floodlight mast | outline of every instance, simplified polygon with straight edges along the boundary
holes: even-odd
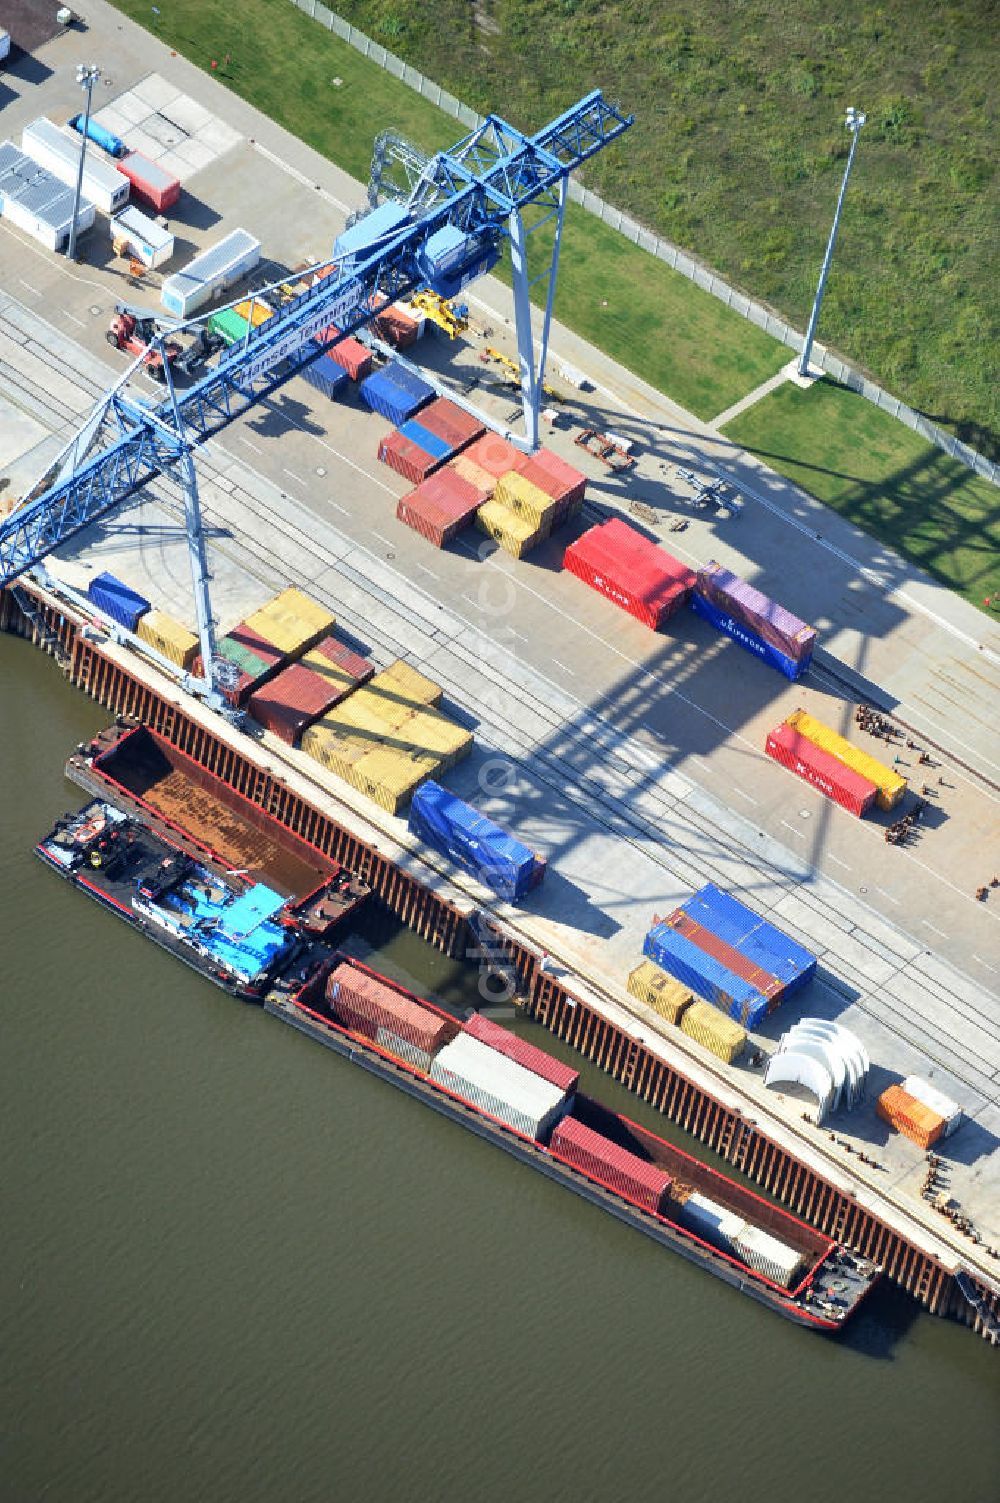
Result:
[[[839,194],[834,217],[801,356],[798,367],[798,375],[809,376],[809,360],[836,241],[848,182],[853,164],[860,132],[868,117],[851,106],[846,110],[845,126],[853,136]]]

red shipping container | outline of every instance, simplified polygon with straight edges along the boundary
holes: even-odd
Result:
[[[406,997],[387,984],[346,962],[341,962],[328,977],[326,994],[333,1013],[349,1027],[373,1037],[379,1028],[386,1028],[407,1042],[428,1053],[432,1053],[457,1032],[457,1026],[450,1020]]]
[[[478,508],[487,498],[485,494],[446,466],[422,482],[416,489],[400,500],[397,507],[396,517],[418,532],[439,548],[451,541],[473,518]]]
[[[489,1047],[511,1059],[534,1074],[567,1092],[575,1090],[579,1082],[579,1072],[529,1042],[522,1039],[479,1013],[473,1013],[463,1025],[463,1031]]]
[[[618,517],[590,529],[566,549],[563,561],[566,568],[594,589],[655,630],[687,601],[695,580],[695,572]]]
[[[416,486],[442,464],[444,459],[433,456],[396,430],[380,441],[377,458]]]
[[[464,457],[497,478],[511,471],[520,471],[527,462],[527,456],[497,434],[488,431],[470,445],[464,452]]]
[[[321,655],[337,668],[352,677],[357,684],[365,683],[373,676],[376,666],[372,661],[340,641],[335,635],[331,634],[320,640],[312,651]]]
[[[355,381],[363,380],[371,373],[373,362],[372,352],[352,336],[344,336],[328,352],[329,356],[338,366],[346,371],[351,379]],[[320,335],[321,341],[335,337],[339,332],[336,325],[332,325]]]
[[[420,331],[418,323],[393,306],[386,308],[371,320],[371,328],[375,335],[385,343],[396,349],[404,350],[416,342]]]
[[[181,191],[181,182],[167,171],[138,152],[131,152],[123,158],[115,161],[115,168],[130,181],[132,194],[160,214],[177,202]]]
[[[677,909],[666,918],[666,923],[703,952],[718,960],[726,969],[750,983],[762,995],[777,1002],[784,993],[784,984],[782,980],[764,971],[727,942],[694,920],[681,909]]]
[[[287,656],[272,643],[244,623],[240,624],[219,641],[220,656],[226,657],[225,642],[232,642],[249,652],[262,666],[261,670],[247,671],[241,668],[238,662],[233,664],[240,671],[233,685],[222,690],[227,701],[238,708],[243,706],[255,685],[262,684],[272,678]],[[199,676],[203,674],[203,661],[200,653],[195,660],[192,670]]]
[[[541,447],[527,462],[521,473],[540,489],[565,506],[584,500],[586,477],[574,467],[550,450]]]
[[[550,1144],[552,1152],[562,1157],[589,1177],[603,1183],[616,1193],[638,1204],[645,1210],[659,1213],[672,1180],[669,1174],[591,1129],[572,1117],[564,1117],[555,1129]]]
[[[448,443],[453,453],[462,449],[485,432],[484,424],[475,417],[446,398],[439,397],[420,410],[418,420],[421,426]]]
[[[256,721],[289,745],[295,745],[305,728],[349,693],[350,685],[335,687],[320,675],[301,663],[296,663],[283,670],[265,686],[253,693],[249,701],[249,711]]]
[[[781,724],[768,734],[765,748],[768,755],[858,817],[863,817],[878,797],[877,786],[816,745],[789,725]]]

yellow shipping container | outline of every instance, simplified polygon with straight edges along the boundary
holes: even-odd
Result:
[[[473,734],[440,712],[427,709],[422,709],[413,713],[389,739],[394,743],[401,742],[415,751],[439,759],[443,771],[447,770],[472,751]]]
[[[685,1011],[680,1021],[681,1030],[711,1052],[727,1062],[731,1062],[737,1058],[744,1048],[747,1038],[746,1030],[709,1003],[695,1000]]]
[[[332,693],[340,691],[349,692],[357,682],[353,675],[338,666],[317,649],[310,649],[302,659],[303,664],[326,681]]]
[[[685,1010],[691,1005],[693,998],[691,991],[649,959],[645,959],[629,975],[627,985],[628,992],[672,1024],[677,1024]]]
[[[301,748],[304,752],[329,770],[349,781],[351,768],[373,748],[371,740],[354,739],[332,729],[321,721],[306,729],[302,737]]]
[[[412,705],[437,706],[443,696],[442,688],[410,665],[403,659],[397,659],[370,680],[370,688],[381,686],[397,697],[408,700]]]
[[[410,757],[403,753],[386,748],[379,748],[360,759],[351,769],[350,780],[357,789],[392,814],[396,814],[410,799],[417,786],[437,771],[437,764],[431,759]]]
[[[384,704],[365,690],[359,689],[329,710],[322,720],[336,731],[347,733],[363,733],[371,739],[381,742],[387,738],[393,728],[384,715]]]
[[[153,608],[141,617],[135,632],[141,640],[184,670],[190,669],[199,651],[199,641],[196,635],[163,611]]]
[[[551,497],[515,470],[501,476],[497,482],[494,499],[531,524],[533,528],[538,529],[548,524],[550,531],[559,505],[558,500]]]
[[[258,327],[273,315],[273,310],[266,302],[259,298],[245,300],[236,304],[234,310],[243,320],[251,321],[251,303],[253,308],[252,319],[253,327]]]
[[[516,514],[496,499],[491,499],[478,508],[476,515],[476,526],[495,540],[503,549],[517,559],[524,556],[548,535],[549,527],[534,528],[528,520]]]
[[[890,810],[902,799],[907,787],[906,778],[854,745],[802,709],[798,709],[784,722],[800,734],[875,785],[877,789],[877,803],[882,809]]]
[[[246,625],[284,653],[293,657],[312,647],[333,629],[336,620],[333,614],[296,587],[289,587],[246,619]]]

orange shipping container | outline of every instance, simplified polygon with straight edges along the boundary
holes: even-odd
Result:
[[[887,1088],[878,1099],[876,1106],[877,1115],[902,1134],[922,1148],[930,1148],[942,1137],[946,1124],[944,1118],[906,1091],[897,1083]]]

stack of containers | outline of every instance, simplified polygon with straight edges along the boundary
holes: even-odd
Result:
[[[729,1252],[733,1251],[733,1241],[747,1223],[736,1213],[697,1192],[692,1192],[681,1201],[680,1219],[684,1225],[702,1240],[722,1251]]]
[[[863,817],[876,801],[879,792],[875,783],[841,762],[829,752],[820,748],[788,723],[782,723],[768,734],[765,747],[767,755],[858,817]]]
[[[802,1253],[733,1212],[698,1193],[692,1193],[682,1201],[680,1215],[682,1223],[702,1240],[722,1251],[736,1257],[759,1273],[785,1288],[789,1287],[802,1261]]]
[[[473,1013],[464,1024],[462,1031],[480,1042],[504,1055],[567,1093],[575,1091],[579,1082],[579,1072],[553,1057],[543,1050],[512,1033],[479,1013]]]
[[[347,1027],[424,1072],[429,1071],[435,1054],[456,1031],[456,1025],[433,1010],[424,1007],[383,980],[344,960],[331,973],[327,981],[326,996],[332,1015]]]
[[[61,250],[69,235],[74,211],[75,194],[73,190],[8,141],[0,142],[0,215],[53,251]],[[93,203],[82,196],[76,211],[76,230],[80,235],[93,225],[96,211]]]
[[[486,492],[491,497],[500,477],[520,469],[527,463],[527,456],[494,432],[486,432],[452,461],[452,465],[462,477]]]
[[[513,471],[499,478],[494,492],[493,505],[503,505],[516,515],[529,522],[539,537],[549,536],[554,526],[560,501],[532,482],[523,471]]]
[[[557,502],[552,522],[554,528],[577,515],[585,497],[586,477],[560,457],[548,449],[540,448],[529,458],[524,458],[518,469],[523,478]]]
[[[230,307],[219,310],[210,315],[207,322],[209,331],[220,336],[228,346],[238,343],[244,339],[251,323],[256,329],[273,316],[273,309],[263,299],[244,300]]]
[[[932,1147],[945,1135],[946,1117],[900,1085],[896,1084],[887,1088],[879,1097],[876,1103],[876,1114],[897,1131],[924,1149]]]
[[[778,669],[791,680],[797,680],[809,668],[816,639],[816,630],[714,560],[698,570],[691,605],[695,611],[746,649]]]
[[[797,709],[784,723],[816,747],[834,757],[838,762],[875,786],[877,803],[883,810],[891,810],[900,802],[907,788],[907,779],[863,751],[801,709]]]
[[[447,442],[423,427],[418,419],[410,419],[400,424],[397,430],[380,441],[378,452],[378,459],[416,486],[447,460],[450,451]]]
[[[186,318],[213,300],[215,296],[249,273],[260,261],[261,243],[244,229],[238,227],[218,242],[195,257],[186,268],[165,279],[161,286],[161,303],[170,313]]]
[[[545,1138],[566,1110],[567,1092],[466,1033],[462,1033],[438,1051],[431,1063],[430,1075],[438,1084],[527,1137],[537,1140]]]
[[[184,670],[190,670],[198,654],[199,642],[197,636],[166,613],[156,608],[152,608],[141,617],[137,629],[137,636],[152,648]]]
[[[644,954],[694,992],[712,1003],[724,1013],[750,1027],[756,1026],[767,1015],[769,1008],[768,998],[759,991],[752,981],[734,971],[722,960],[704,950],[667,921],[654,924],[647,934],[644,945]]]
[[[327,351],[327,357],[344,370],[351,381],[358,382],[363,380],[372,372],[373,358],[371,352],[353,336],[340,336],[340,332],[336,325],[330,325],[316,342],[321,344],[337,337],[338,342]]]
[[[707,884],[682,905],[681,911],[724,941],[781,983],[780,997],[789,996],[807,985],[815,975],[817,958],[776,926],[763,918],[730,894],[724,893],[713,884]]]
[[[506,504],[493,498],[482,504],[476,511],[476,526],[514,558],[522,558],[549,535],[550,526],[537,527],[525,517],[514,512]]]
[[[423,332],[423,318],[415,315],[407,305],[393,303],[380,311],[371,321],[372,332],[385,343],[396,349],[403,350],[413,345]]]
[[[546,870],[545,860],[455,795],[431,780],[424,783],[414,794],[408,817],[408,828],[429,846],[445,855],[501,897],[516,903],[541,882]]]
[[[304,655],[303,662],[311,670],[324,679],[334,696],[332,703],[336,703],[358,686],[369,681],[375,672],[375,663],[349,647],[332,634],[323,639],[312,649]]]
[[[396,517],[438,548],[446,547],[471,521],[487,497],[485,492],[465,479],[450,465],[446,465],[427,478],[398,502]]]
[[[680,1030],[718,1057],[728,1063],[734,1062],[742,1052],[747,1040],[746,1030],[707,1002],[695,1001],[683,1012],[680,1021]]]
[[[556,1128],[550,1142],[550,1151],[590,1178],[604,1185],[618,1195],[654,1214],[661,1214],[672,1180],[670,1175],[650,1162],[629,1151],[570,1116],[565,1116]]]
[[[228,701],[239,708],[244,705],[257,686],[276,674],[284,660],[285,654],[272,643],[242,622],[232,631],[216,641],[216,654],[235,666],[239,673],[234,683],[223,690]],[[195,664],[196,671],[201,672],[203,667],[199,654]]]
[[[107,572],[103,572],[89,581],[88,592],[89,599],[116,622],[134,633],[140,620],[151,608],[151,602],[115,576]]]
[[[161,166],[136,151],[131,151],[123,158],[115,161],[115,168],[127,178],[131,186],[131,194],[160,215],[177,202],[181,191],[181,182]]]
[[[964,1113],[959,1104],[921,1077],[911,1075],[904,1079],[902,1085],[904,1090],[942,1117],[945,1125],[942,1136],[946,1138],[952,1135],[961,1125],[964,1119]]]
[[[332,636],[326,636],[299,661],[282,670],[268,683],[251,696],[248,709],[255,720],[290,745],[297,745],[305,729],[338,703],[359,684],[371,678],[375,666]]]
[[[293,586],[287,588],[245,619],[244,626],[257,633],[287,656],[296,658],[329,634],[335,625],[335,618],[332,613],[298,588]]]
[[[590,529],[565,550],[564,566],[579,578],[655,631],[688,600],[695,581],[694,572],[621,519],[615,518]]]
[[[393,361],[381,370],[374,373],[362,382],[359,391],[363,400],[369,408],[397,426],[407,421],[436,395],[431,386],[405,367]]]
[[[659,967],[652,960],[646,959],[628,975],[627,991],[671,1024],[678,1024],[683,1014],[693,1001],[692,991]]]

